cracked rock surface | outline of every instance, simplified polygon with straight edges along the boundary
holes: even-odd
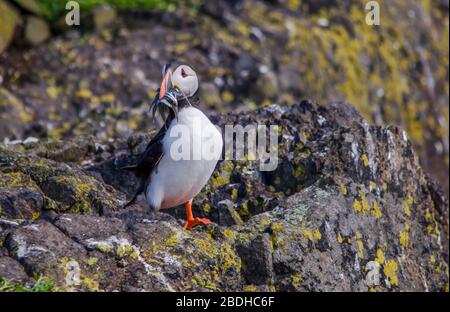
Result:
[[[306,101],[289,106],[272,105],[258,110],[211,115],[213,122],[222,128],[227,124],[275,124],[279,126],[278,137],[279,164],[276,170],[269,172],[260,171],[257,163],[249,160],[221,161],[207,185],[194,201],[194,214],[211,218],[212,224],[190,230],[183,230],[184,211],[180,207],[151,213],[142,201],[124,209],[120,208],[132,194],[137,181],[132,174],[118,170],[122,165],[132,163],[151,137],[149,133],[137,133],[125,140],[105,141],[90,136],[61,141],[50,139],[24,144],[0,144],[0,278],[11,284],[33,285],[38,277],[45,277],[53,282],[53,290],[150,291],[246,290],[251,291],[437,291],[448,290],[448,201],[441,188],[422,170],[406,133],[396,127],[371,126],[351,105],[337,102],[322,106]]]

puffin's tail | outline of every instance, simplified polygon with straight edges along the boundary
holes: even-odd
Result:
[[[137,165],[131,165],[129,166],[124,166],[119,168],[120,170],[135,171],[137,170]]]
[[[145,181],[144,181],[141,179],[139,186],[133,197],[122,207],[124,209],[133,204],[136,199],[137,198],[139,194],[143,192],[145,188]]]
[[[132,199],[128,201],[122,208],[123,209],[124,209],[131,205],[136,199],[139,194],[138,192],[131,198]]]

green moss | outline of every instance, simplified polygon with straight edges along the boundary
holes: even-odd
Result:
[[[21,283],[17,283],[9,281],[3,278],[0,278],[0,292],[50,292],[56,290],[55,283],[52,279],[44,276],[40,276],[35,282],[32,287],[28,287]]]
[[[90,0],[88,1],[79,1],[80,9],[83,10],[88,10],[93,8],[101,4],[109,4],[119,9],[154,9],[165,10],[170,9],[175,2],[172,0],[103,0]],[[40,14],[49,19],[53,20],[57,18],[62,15],[65,11],[65,3],[67,3],[63,1],[43,0],[39,0],[36,9]]]

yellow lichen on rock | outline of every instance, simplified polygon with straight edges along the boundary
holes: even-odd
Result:
[[[341,234],[339,233],[337,237],[337,240],[339,244],[342,244],[343,242],[343,238]]]
[[[376,219],[380,219],[382,217],[382,213],[381,211],[377,200],[374,200],[373,205],[373,210],[372,208],[371,213],[375,218]]]
[[[404,230],[406,231],[401,231],[399,235],[399,242],[401,246],[406,248],[407,247],[409,246],[409,236],[408,231]]]
[[[356,213],[361,212],[362,210],[362,206],[359,200],[355,198],[353,202],[353,208]]]
[[[367,156],[366,154],[362,154],[361,156],[361,160],[362,160],[365,167],[367,167],[369,165],[369,161]]]
[[[383,265],[384,265],[385,259],[384,253],[382,249],[380,248],[378,248],[376,252],[376,256],[375,260],[378,264]]]
[[[387,277],[390,284],[390,286],[397,286],[398,284],[398,275],[397,277],[398,266],[396,261],[392,259],[391,259],[386,262],[386,263],[383,271],[386,277]]]
[[[3,0],[0,0],[0,54],[6,49],[8,45],[14,34],[14,31],[20,20],[17,11],[9,4]]]
[[[310,228],[305,228],[303,231],[303,235],[309,240],[313,242],[315,242],[321,239],[322,237],[322,235],[319,229],[317,228],[314,229]]]
[[[296,289],[299,288],[300,284],[300,283],[302,280],[302,275],[301,273],[297,273],[295,274],[291,274],[291,278],[292,284]]]
[[[411,206],[414,202],[414,201],[413,197],[409,195],[405,201],[403,203],[403,209],[407,217],[410,217],[411,215]]]

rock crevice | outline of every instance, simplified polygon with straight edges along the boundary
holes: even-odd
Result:
[[[145,204],[138,202],[126,209],[122,208],[124,201],[132,195],[137,181],[135,176],[119,169],[124,164],[133,162],[152,135],[139,133],[127,139],[106,143],[93,138],[79,138],[65,142],[53,141],[0,145],[0,277],[3,282],[32,284],[40,276],[54,280],[54,289],[145,291],[245,290],[260,291],[357,291],[448,290],[448,201],[439,186],[422,171],[406,133],[396,127],[370,126],[351,105],[335,102],[324,107],[305,100],[290,106],[271,106],[253,111],[217,115],[210,117],[220,128],[226,125],[275,124],[280,128],[278,135],[279,166],[273,172],[260,172],[257,162],[247,160],[221,161],[207,185],[194,201],[194,214],[211,218],[215,223],[189,231],[182,229],[184,213],[179,207],[159,212],[149,212]]]

